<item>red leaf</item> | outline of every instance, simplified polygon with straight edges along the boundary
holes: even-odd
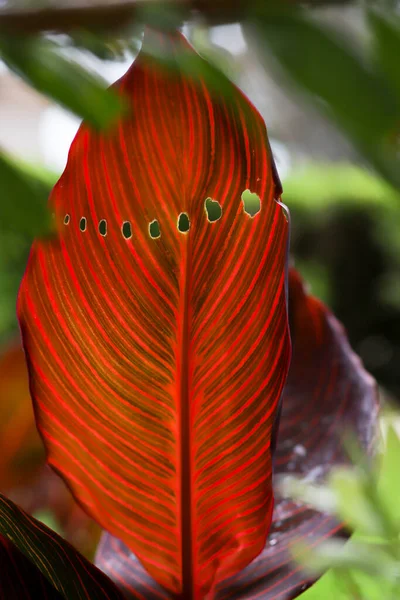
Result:
[[[26,362],[20,340],[17,339],[0,351],[0,490],[30,514],[45,511],[50,511],[60,527],[64,537],[84,554],[92,557],[100,535],[100,529],[76,503],[65,484],[45,463],[44,447],[36,428],[29,389]]]
[[[161,67],[158,60],[142,53],[117,87],[131,105],[130,115],[108,134],[96,134],[83,125],[72,146],[67,167],[51,196],[51,205],[59,228],[56,239],[35,243],[20,291],[18,307],[39,429],[46,444],[50,464],[62,474],[80,503],[106,529],[128,544],[157,582],[188,599],[211,597],[218,581],[241,570],[262,550],[269,530],[273,506],[270,441],[276,410],[286,377],[290,351],[285,296],[285,270],[288,224],[276,199],[279,194],[263,119],[231,83],[229,97],[216,98],[201,77]],[[156,43],[169,58],[194,55],[179,33],[159,36]],[[245,190],[251,191],[259,212],[251,217],[240,198]],[[223,210],[219,220],[207,219],[206,199],[217,201]]]
[[[43,445],[36,429],[28,384],[28,376],[24,354],[20,341],[16,341],[1,349],[0,358],[0,491],[8,491],[22,484],[30,484],[38,477],[42,469],[45,457]]]
[[[289,301],[293,347],[293,358],[283,396],[282,413],[275,462],[276,474],[299,473],[314,481],[320,481],[334,465],[346,463],[347,459],[342,451],[341,436],[346,429],[352,430],[365,450],[369,451],[373,442],[378,413],[378,406],[375,382],[364,370],[359,360],[350,348],[342,327],[321,302],[305,293],[299,276],[292,269],[289,279]],[[327,537],[343,532],[343,525],[328,515],[319,513],[301,504],[278,498],[269,538],[262,553],[245,569],[219,586],[217,600],[233,599],[242,600],[288,600],[296,597],[313,582],[290,560],[289,545],[296,539],[303,538],[306,544],[315,545]],[[136,558],[121,541],[104,534],[97,553],[96,564],[118,584],[128,599],[133,594],[147,600],[172,599],[171,595],[162,592],[159,587],[146,573]]]

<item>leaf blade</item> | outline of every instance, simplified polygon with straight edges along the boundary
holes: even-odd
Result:
[[[261,51],[261,57],[268,60],[269,52],[277,59],[285,74],[303,91],[307,93],[319,109],[325,112],[338,123],[358,149],[393,186],[399,187],[398,166],[395,143],[398,126],[398,101],[393,91],[393,87],[383,72],[377,65],[354,52],[348,43],[327,28],[317,24],[301,10],[290,8],[271,7],[259,5],[250,18],[248,33],[249,39],[254,36]],[[340,74],[340,85],[338,85],[335,74]]]
[[[347,456],[342,452],[341,439],[336,432],[343,430],[346,420],[355,427],[356,435],[366,451],[371,450],[377,416],[377,402],[375,384],[351,351],[341,326],[321,302],[306,294],[299,276],[291,269],[289,277],[289,298],[291,309],[291,329],[293,337],[293,358],[283,396],[281,421],[275,458],[275,473],[281,476],[297,473],[317,482],[325,477],[334,465],[347,463]],[[312,547],[335,535],[347,537],[343,524],[332,514],[314,509],[305,503],[283,498],[278,494],[269,537],[262,552],[240,573],[222,582],[217,588],[216,599],[256,600],[288,600],[298,596],[315,581],[317,575],[303,572],[298,565],[293,564],[291,546],[293,542],[300,539]],[[95,562],[120,584],[129,599],[129,590],[135,590],[152,599],[162,593],[137,559],[122,542],[104,533]],[[172,599],[171,595],[163,593],[162,598]]]
[[[15,504],[0,493],[0,534],[21,552],[42,574],[59,593],[63,597],[67,599],[85,600],[89,597],[98,600],[122,600],[122,596],[111,580],[82,556],[71,545],[50,529],[23,511]]]
[[[231,99],[216,97],[203,79],[179,70],[166,69],[144,51],[117,86],[131,104],[130,114],[113,131],[100,136],[83,126],[75,139],[66,171],[54,190],[51,201],[59,228],[56,240],[35,244],[19,297],[19,314],[40,430],[47,447],[51,464],[67,479],[75,495],[96,520],[134,549],[150,573],[168,589],[192,598],[203,597],[222,578],[246,565],[263,547],[273,507],[270,440],[275,413],[287,373],[290,348],[286,313],[285,272],[288,224],[276,199],[280,193],[263,121],[254,108],[231,83]],[[148,31],[147,37],[173,56],[192,51],[180,34],[162,35]],[[252,216],[246,214],[240,197],[245,188],[260,196],[262,209]],[[212,223],[207,220],[205,202],[211,196],[222,206],[222,218]],[[185,215],[185,230],[178,231],[178,215]],[[125,223],[131,223],[130,235],[125,235]],[[157,221],[157,236],[149,226]]]

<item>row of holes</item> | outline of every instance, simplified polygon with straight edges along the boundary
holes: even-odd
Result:
[[[253,218],[261,209],[261,202],[258,195],[250,192],[249,190],[245,190],[242,194],[241,198],[244,206],[244,212]],[[214,222],[220,219],[222,215],[222,208],[218,201],[207,198],[205,202],[205,208],[209,222]],[[189,231],[190,227],[190,221],[187,213],[181,213],[178,218],[177,227],[180,232],[185,233]],[[157,220],[153,220],[149,225],[149,233],[151,238],[156,239],[160,237],[160,227]],[[121,228],[122,234],[125,239],[130,239],[132,236],[132,229],[129,221],[124,221]],[[98,231],[103,237],[107,235],[107,221],[103,219],[98,222]],[[79,227],[82,232],[85,232],[87,228],[87,221],[86,217],[82,217],[79,223]],[[64,225],[69,225],[70,221],[70,215],[66,214],[64,218]]]

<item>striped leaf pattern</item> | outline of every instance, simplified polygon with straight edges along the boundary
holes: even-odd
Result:
[[[101,532],[99,526],[78,506],[64,482],[46,463],[45,450],[41,439],[37,431],[29,389],[27,366],[20,338],[17,337],[0,348],[0,491],[17,503],[19,507],[30,514],[41,513],[50,511],[55,520],[58,529],[67,540],[86,556],[93,557]]]
[[[9,600],[23,600],[32,598],[51,599],[63,598],[67,600],[123,600],[123,597],[115,585],[108,577],[76,551],[71,545],[50,529],[26,513],[0,493],[0,555],[1,559],[0,582],[0,597]]]
[[[300,474],[315,482],[320,481],[334,465],[345,463],[347,459],[342,451],[341,436],[346,429],[353,431],[366,451],[371,451],[378,417],[378,404],[375,382],[365,371],[350,347],[342,327],[321,302],[306,294],[298,274],[292,269],[289,275],[289,302],[293,352],[293,357],[282,399],[282,412],[275,456],[275,470],[278,475]],[[241,572],[219,584],[216,596],[216,600],[289,600],[296,597],[314,582],[291,562],[290,542],[302,538],[306,544],[314,545],[335,534],[345,535],[344,527],[331,516],[319,513],[302,504],[277,497],[269,538],[261,554]],[[128,598],[139,597],[143,600],[173,600],[173,596],[163,591],[145,571],[138,560],[122,542],[108,534],[104,534],[97,553],[96,564],[113,579]]]
[[[63,596],[56,590],[42,574],[38,568],[32,563],[10,542],[0,534],[0,562],[1,566],[0,581],[0,598],[4,599],[33,600],[39,598],[45,600],[62,600]]]
[[[25,359],[20,340],[17,339],[1,348],[0,353],[0,492],[7,492],[22,484],[32,484],[40,475],[45,459],[44,449],[35,425],[29,390],[28,377]]]
[[[219,581],[243,569],[264,547],[272,516],[273,504],[270,440],[276,411],[287,374],[290,351],[285,288],[288,224],[278,200],[280,191],[262,118],[235,86],[229,84],[230,94],[217,97],[204,78],[178,69],[180,54],[193,52],[181,34],[147,33],[149,44],[156,42],[159,55],[170,57],[166,69],[154,55],[143,52],[116,86],[131,108],[117,127],[102,135],[82,126],[71,148],[68,164],[50,199],[58,234],[52,239],[35,243],[19,294],[18,311],[27,356],[38,427],[47,447],[49,463],[65,478],[78,501],[104,528],[127,544],[158,584],[188,600],[211,598]]]

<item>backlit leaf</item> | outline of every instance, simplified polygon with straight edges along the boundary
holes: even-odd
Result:
[[[76,503],[65,484],[45,463],[45,449],[36,428],[29,389],[27,368],[20,339],[16,339],[1,349],[0,356],[0,491],[16,502],[21,508],[37,517],[48,515],[55,528],[84,555],[92,557],[100,534],[99,528],[83,511]]]
[[[45,441],[50,464],[60,472],[88,513],[135,552],[148,572],[167,589],[189,599],[211,597],[216,583],[246,566],[262,550],[270,526],[273,504],[270,442],[278,403],[286,379],[290,350],[285,292],[288,223],[277,200],[280,192],[262,117],[231,83],[229,95],[218,96],[198,74],[180,70],[179,53],[196,56],[180,33],[166,35],[147,32],[145,46],[153,42],[176,60],[176,69],[164,68],[152,52],[143,51],[117,87],[131,108],[128,115],[106,134],[98,134],[83,125],[73,143],[67,167],[52,194],[50,204],[56,214],[57,238],[35,243],[20,292],[18,312],[27,355],[39,430]],[[251,216],[244,211],[241,196],[245,189],[258,197],[261,210]],[[221,204],[222,217],[213,223],[206,217],[205,202],[208,197]]]
[[[351,429],[365,450],[371,450],[378,410],[375,383],[362,367],[359,360],[351,350],[342,327],[320,301],[306,294],[299,276],[292,269],[289,279],[289,291],[293,357],[286,386],[283,394],[282,413],[275,458],[275,470],[277,475],[297,474],[316,484],[326,477],[332,467],[348,461],[341,444],[341,435],[347,428]],[[292,561],[291,548],[293,541],[301,540],[312,547],[336,534],[344,534],[343,525],[330,514],[319,512],[300,502],[277,497],[270,534],[262,553],[239,574],[221,583],[217,589],[216,600],[234,599],[239,600],[288,600],[296,597],[316,580],[316,574],[305,573]],[[164,598],[172,600],[172,596],[163,591],[145,571],[138,560],[121,541],[104,534],[95,561],[124,591],[128,598],[134,591],[149,600]]]

